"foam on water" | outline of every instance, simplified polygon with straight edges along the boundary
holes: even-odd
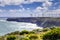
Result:
[[[12,32],[16,31],[29,30],[29,31],[35,29],[44,29],[42,27],[38,27],[36,24],[30,23],[18,22],[11,22],[3,20],[0,20],[0,35],[2,35]]]

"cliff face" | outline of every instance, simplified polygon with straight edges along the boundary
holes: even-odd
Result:
[[[43,17],[28,17],[24,18],[8,18],[7,21],[13,21],[20,22],[24,22],[35,23],[39,26],[46,27],[56,26],[60,26],[60,18],[51,18],[45,17],[47,18]]]

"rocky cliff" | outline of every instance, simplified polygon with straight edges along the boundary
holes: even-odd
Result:
[[[13,21],[20,22],[24,22],[35,23],[39,26],[46,27],[56,26],[60,26],[60,18],[55,18],[43,17],[23,17],[19,18],[8,18],[7,21]]]

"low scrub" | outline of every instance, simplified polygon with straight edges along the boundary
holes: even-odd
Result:
[[[53,28],[55,29],[51,30],[48,32],[43,36],[43,40],[60,40],[60,28]]]
[[[12,36],[8,36],[7,39],[8,40],[15,40],[17,38],[15,36],[11,35]]]

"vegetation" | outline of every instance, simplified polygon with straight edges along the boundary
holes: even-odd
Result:
[[[60,27],[52,27],[50,28],[45,28],[41,30],[42,29],[38,29],[30,31],[25,30],[21,31],[22,32],[17,31],[10,33],[7,34],[7,35],[0,37],[0,40],[60,40]]]
[[[17,38],[14,36],[9,36],[8,35],[7,40],[15,40]]]
[[[28,38],[31,40],[37,40],[38,38],[38,36],[36,35],[32,35]]]
[[[48,40],[46,39],[51,40],[56,40],[60,39],[60,28],[56,28],[52,30],[51,30],[44,35],[43,38],[44,40]]]
[[[28,34],[30,33],[26,30],[22,30],[24,31],[20,32],[20,35]]]

